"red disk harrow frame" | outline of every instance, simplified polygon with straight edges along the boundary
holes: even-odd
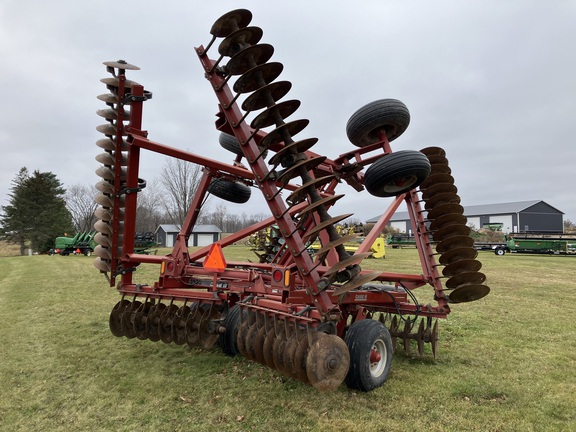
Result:
[[[309,125],[306,119],[283,121],[299,108],[299,100],[282,100],[291,88],[290,82],[277,80],[284,66],[270,60],[275,48],[262,42],[262,29],[249,25],[253,15],[243,8],[226,13],[213,24],[209,44],[195,49],[204,73],[218,100],[217,129],[221,131],[220,144],[236,154],[233,163],[224,163],[149,140],[142,126],[143,103],[153,96],[143,86],[126,78],[126,72],[139,69],[123,60],[104,63],[110,76],[101,80],[110,92],[98,97],[108,106],[97,113],[107,121],[96,129],[106,135],[96,143],[101,147],[98,190],[96,266],[122,295],[109,316],[113,335],[210,348],[218,342],[227,355],[241,354],[322,390],[332,390],[345,381],[349,387],[369,391],[383,384],[389,375],[395,340],[402,339],[406,351],[414,340],[421,355],[428,342],[435,357],[439,319],[450,314],[450,304],[479,300],[490,292],[476,255],[445,152],[439,147],[393,152],[390,143],[402,134],[410,122],[409,110],[399,100],[383,99],[367,104],[354,113],[345,128],[354,148],[332,160],[312,151],[317,138],[293,139]],[[143,255],[134,252],[135,225],[138,194],[147,184],[139,176],[140,153],[145,150],[203,166],[203,175],[172,251],[166,256]],[[207,247],[191,251],[187,243],[208,193],[239,204],[248,200],[253,189],[262,192],[272,216]],[[377,237],[403,202],[407,206],[423,272],[416,274],[362,270],[361,265]],[[353,236],[340,236],[334,225],[351,215],[330,216],[329,211],[341,197],[335,190],[343,182],[378,197],[394,197],[352,256],[343,247]],[[272,225],[282,237],[279,248],[260,262],[226,262],[222,249]],[[133,274],[142,263],[158,265],[159,279],[151,284],[135,284]],[[434,304],[419,304],[412,290],[423,287],[433,291]],[[316,240],[323,246],[312,255],[309,245]]]

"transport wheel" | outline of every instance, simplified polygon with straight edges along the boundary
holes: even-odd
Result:
[[[225,179],[215,179],[208,187],[208,192],[224,200],[235,203],[240,204],[246,203],[249,199],[251,195],[251,191],[249,187],[242,183],[232,181]]]
[[[220,334],[218,342],[224,353],[230,356],[235,356],[239,354],[237,342],[238,329],[240,325],[240,315],[241,311],[239,305],[235,305],[229,309],[228,313],[224,319],[223,324],[226,329],[225,332]]]
[[[388,154],[380,158],[365,171],[365,186],[368,192],[377,197],[390,197],[399,195],[413,189],[422,183],[430,175],[431,166],[426,156],[418,151],[405,150]]]
[[[225,133],[221,133],[219,137],[219,144],[225,149],[238,156],[244,156],[240,145],[235,136]],[[266,158],[267,154],[267,150],[262,157]]]
[[[400,101],[393,99],[380,99],[365,105],[356,111],[350,118],[347,123],[346,128],[347,135],[351,143],[359,147],[364,147],[377,142],[381,141],[378,134],[381,130],[385,130],[389,143],[400,136],[407,128],[410,122],[410,114],[405,104]]]
[[[381,322],[369,319],[353,322],[346,334],[345,341],[350,352],[350,367],[345,380],[347,386],[356,389],[367,392],[383,385],[389,375],[392,363],[393,348],[392,339],[388,330]]]

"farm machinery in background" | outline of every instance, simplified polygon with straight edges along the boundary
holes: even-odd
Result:
[[[96,129],[106,135],[96,143],[104,152],[99,156],[97,209],[95,265],[122,296],[110,313],[109,324],[113,335],[207,348],[218,343],[227,355],[242,355],[321,390],[333,390],[345,381],[349,387],[368,392],[384,384],[390,372],[394,340],[400,340],[407,351],[413,343],[422,355],[428,345],[436,356],[439,318],[447,318],[453,304],[478,300],[489,293],[473,243],[444,150],[432,146],[419,151],[392,151],[390,143],[401,136],[411,120],[407,107],[396,99],[383,99],[367,104],[353,114],[345,128],[354,148],[332,159],[312,152],[317,138],[294,139],[310,122],[304,119],[284,121],[299,108],[299,100],[282,100],[292,86],[289,81],[277,80],[284,65],[270,60],[275,48],[261,41],[263,31],[251,25],[252,14],[243,8],[226,13],[212,25],[210,43],[195,49],[205,78],[218,100],[216,127],[221,133],[219,142],[234,153],[230,163],[210,159],[150,140],[142,125],[143,106],[152,94],[125,75],[139,68],[123,60],[104,62],[109,76],[101,80],[109,92],[98,97],[108,106],[97,113],[107,121]],[[146,150],[203,166],[203,175],[172,251],[163,257],[135,253],[134,235],[138,192],[146,185],[139,175],[140,154]],[[211,245],[191,252],[186,244],[208,193],[239,204],[248,201],[253,190],[263,194],[272,216]],[[410,213],[422,270],[419,274],[364,270],[361,266],[377,236],[403,202]],[[340,235],[335,226],[350,217],[350,213],[334,216],[328,213],[343,196],[335,191],[342,182],[376,197],[393,197],[380,219],[351,256],[344,248],[357,234]],[[282,240],[261,263],[225,261],[223,249],[271,226]],[[158,266],[158,279],[149,283],[135,282],[135,272],[141,263]],[[308,246],[316,240],[323,246],[312,255]]]
[[[78,233],[73,237],[64,236],[55,238],[55,247],[49,251],[50,255],[58,254],[63,256],[74,255],[80,255],[91,256],[98,244],[95,238],[97,231],[95,230],[88,232],[86,231]],[[135,236],[134,251],[138,253],[150,253],[149,250],[153,247],[158,245],[155,239],[155,234],[151,232],[144,233],[137,233]]]

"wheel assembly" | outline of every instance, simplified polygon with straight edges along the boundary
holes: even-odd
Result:
[[[107,106],[96,113],[105,122],[96,129],[105,136],[99,140],[97,196],[95,266],[123,296],[110,313],[109,324],[112,335],[210,349],[217,343],[226,355],[241,355],[322,391],[333,391],[343,383],[362,392],[381,387],[390,377],[394,347],[399,343],[409,355],[438,355],[438,319],[447,318],[452,305],[484,298],[490,290],[476,254],[445,151],[438,147],[393,152],[390,142],[400,138],[411,122],[409,109],[397,99],[380,99],[364,105],[351,116],[345,131],[354,148],[332,159],[312,151],[319,139],[302,136],[310,121],[295,116],[302,102],[286,97],[293,84],[280,78],[284,65],[272,60],[275,47],[261,42],[264,32],[251,24],[253,14],[242,8],[223,15],[210,28],[211,38],[207,45],[194,48],[205,76],[214,92],[219,144],[234,156],[232,163],[221,162],[149,140],[142,124],[143,107],[153,96],[140,84],[126,77],[140,69],[124,60],[104,62],[108,76],[101,80],[108,92],[97,97]],[[147,184],[139,175],[139,157],[144,150],[203,166],[202,176],[170,253],[164,256],[138,253],[135,230],[139,193]],[[188,243],[208,194],[238,204],[248,203],[253,191],[262,194],[271,216],[210,245],[191,249]],[[374,255],[372,247],[398,207],[405,204],[414,229],[421,270],[412,274],[363,270],[363,260]],[[372,232],[340,229],[351,214],[331,215],[334,205],[345,196],[335,190],[345,182],[357,192],[391,198]],[[224,250],[229,245],[245,243],[250,238],[260,262],[228,262]],[[133,277],[140,264],[157,265],[158,280],[135,284]],[[413,290],[429,291],[430,303],[422,305]]]

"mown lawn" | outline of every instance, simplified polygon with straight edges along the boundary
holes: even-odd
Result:
[[[390,377],[385,386],[367,394],[349,390],[343,385],[335,392],[323,393],[240,357],[233,359],[222,354],[217,347],[208,352],[179,346],[113,337],[108,329],[108,314],[119,297],[92,265],[92,258],[81,256],[0,257],[0,431],[13,431],[252,430],[377,431],[576,431],[576,330],[571,311],[576,303],[576,257],[515,255],[500,257],[485,252],[481,257],[492,293],[481,301],[453,306],[451,316],[440,323],[439,357],[434,361],[429,353],[422,358],[397,351]],[[363,266],[407,273],[415,268],[415,249],[389,250],[386,260],[367,260]],[[143,266],[136,279],[152,283],[156,269]],[[252,258],[247,248],[237,247],[228,252],[230,259]]]

